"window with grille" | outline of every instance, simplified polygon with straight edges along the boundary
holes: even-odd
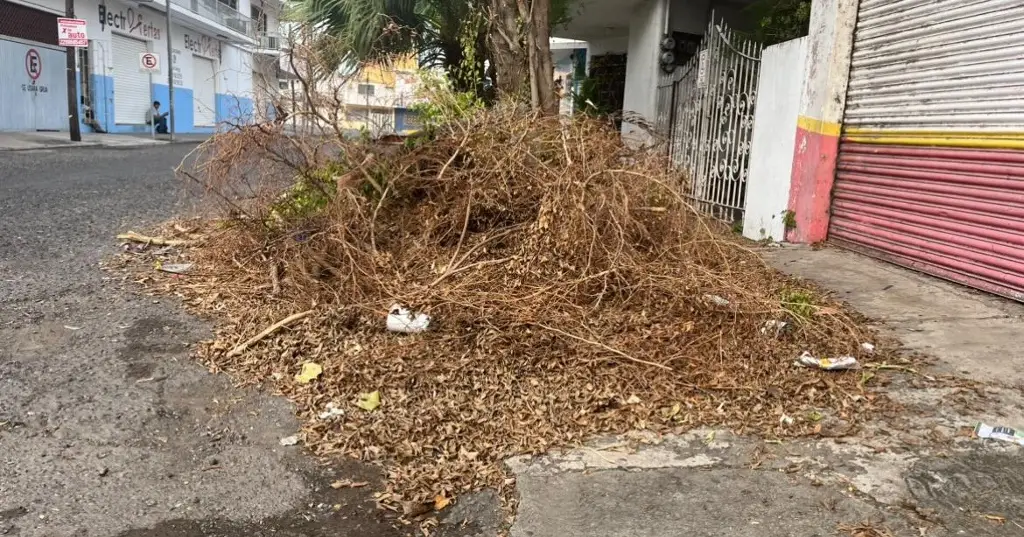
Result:
[[[371,84],[359,84],[357,89],[358,95],[373,96],[375,93],[375,85]]]

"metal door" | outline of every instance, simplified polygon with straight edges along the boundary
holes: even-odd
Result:
[[[195,126],[214,126],[216,122],[216,73],[213,60],[193,55],[193,100],[194,122]]]
[[[668,151],[672,163],[688,175],[687,194],[698,208],[716,218],[730,222],[743,219],[746,185],[753,126],[753,116],[762,45],[744,39],[728,29],[723,21],[715,22],[714,13],[696,55],[671,74],[663,74],[658,89],[658,106],[657,131],[668,138]]]
[[[140,72],[139,61],[140,54],[149,51],[146,42],[114,34],[112,37],[115,122],[119,124],[145,124],[148,111],[152,104],[151,95],[150,78],[148,74]],[[168,104],[162,102],[162,108],[166,111]]]
[[[67,90],[65,70],[66,60],[63,52],[40,44],[29,44],[0,39],[0,131],[67,130],[69,126],[67,118]]]
[[[1024,5],[1018,0],[984,0],[967,3],[956,0],[862,0],[859,12],[830,225],[830,239],[840,245],[927,273],[1024,301]]]

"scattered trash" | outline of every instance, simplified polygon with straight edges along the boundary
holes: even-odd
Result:
[[[296,382],[302,384],[307,384],[320,377],[323,371],[322,367],[320,364],[313,362],[305,362],[303,365],[300,373],[294,377]]]
[[[874,352],[875,350],[875,346],[874,344],[865,342],[861,344],[861,348],[864,352],[869,353],[869,354]]]
[[[348,479],[333,481],[330,486],[334,489],[349,488],[359,488],[364,487],[369,485],[369,482],[354,482]]]
[[[122,247],[123,251],[127,253],[138,254],[144,253],[147,249],[149,245],[142,243],[128,242],[124,243]]]
[[[978,438],[993,439],[1011,442],[1024,446],[1024,433],[1018,431],[1012,428],[1003,426],[990,426],[980,422],[976,427],[974,433]]]
[[[151,253],[155,256],[160,256],[167,255],[175,250],[173,246],[166,246],[156,250]]]
[[[641,399],[635,395],[631,395],[626,401],[626,404],[631,405],[635,405],[641,403]]]
[[[706,294],[702,297],[706,300],[718,306],[728,306],[730,303],[730,301],[720,296],[714,295]]]
[[[285,446],[296,446],[299,442],[299,436],[297,435],[290,436],[284,437],[279,440],[280,445]]]
[[[359,395],[359,400],[355,405],[367,411],[372,411],[378,408],[381,404],[381,398],[379,390],[369,393],[364,393]]]
[[[854,357],[848,356],[844,356],[833,359],[824,358],[820,359],[816,358],[806,351],[798,358],[797,364],[803,366],[816,368],[831,371],[856,369],[860,367],[858,362]]]
[[[164,264],[160,263],[157,267],[157,270],[174,274],[183,274],[187,273],[195,266],[191,263],[179,264]]]
[[[74,331],[81,330],[83,327],[72,326],[68,325],[64,325],[64,328],[70,330]]]
[[[326,406],[324,411],[318,414],[319,419],[323,420],[327,420],[344,415],[344,410],[338,407],[336,403],[332,402],[328,402]]]
[[[785,425],[791,425],[795,422],[794,418],[785,414],[783,414],[780,418],[779,423]]]
[[[398,304],[394,304],[390,309],[386,323],[387,329],[392,332],[405,333],[418,333],[426,331],[429,327],[431,322],[430,316],[422,313],[413,314],[411,311]]]
[[[783,333],[789,324],[787,322],[776,320],[770,320],[765,323],[761,330],[761,333],[766,335],[771,334],[777,337]]]

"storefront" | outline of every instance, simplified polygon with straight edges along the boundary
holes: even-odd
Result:
[[[957,5],[922,3],[912,9],[883,0],[864,0],[860,5],[831,213],[831,241],[892,262],[1018,300],[1024,300],[1024,82],[1020,65],[1024,36],[1020,29],[1024,8],[1019,2],[985,0]]]
[[[174,84],[175,131],[181,133],[210,133],[230,117],[234,123],[240,109],[251,108],[252,81],[245,50],[190,26],[190,18],[177,11],[171,34],[173,48],[172,61],[167,62],[166,20],[164,12],[144,6],[112,0],[76,0],[76,16],[88,20],[89,48],[79,56],[80,92],[83,104],[81,115],[87,131],[91,129],[114,133],[147,132],[151,129],[146,123],[147,112],[154,101],[160,101],[163,113],[170,109],[168,70],[172,73]],[[160,59],[160,71],[152,74],[140,70],[140,54],[155,53]],[[235,105],[229,109],[223,105],[229,98]]]
[[[75,0],[75,15],[87,21],[89,47],[80,49],[77,58],[80,111],[84,131],[97,130],[110,133],[149,132],[146,116],[153,101],[160,101],[162,111],[169,111],[168,71],[172,73],[174,84],[175,131],[182,133],[206,133],[225,126],[252,121],[252,54],[237,42],[244,41],[240,33],[233,44],[212,34],[218,23],[187,10],[176,9],[171,36],[167,36],[165,12],[147,6],[115,0]],[[0,0],[0,131],[67,130],[67,97],[64,49],[57,46],[57,17],[63,13],[64,2],[57,0]],[[148,52],[159,56],[161,71],[151,74],[140,70],[140,55]],[[172,62],[167,62],[167,37],[173,41]],[[225,28],[224,34],[239,34],[233,28]]]

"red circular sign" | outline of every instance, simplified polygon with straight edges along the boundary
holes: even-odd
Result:
[[[158,62],[157,57],[152,54],[146,54],[142,56],[142,61],[145,67],[150,69],[155,68]]]
[[[37,80],[41,76],[42,70],[42,63],[40,55],[36,49],[29,49],[25,57],[25,64],[26,72],[33,81]]]

